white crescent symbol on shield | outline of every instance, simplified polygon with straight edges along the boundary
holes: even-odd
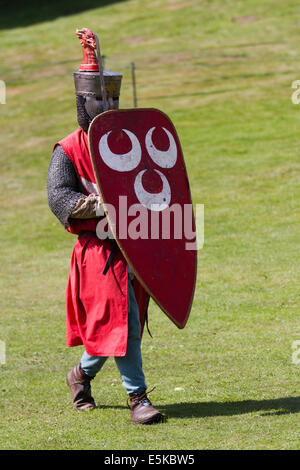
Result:
[[[177,160],[177,148],[175,140],[173,136],[166,128],[162,127],[168,136],[169,140],[169,149],[165,151],[158,150],[154,145],[152,141],[152,134],[155,128],[153,127],[149,129],[146,135],[145,141],[147,150],[150,156],[154,162],[158,165],[163,168],[172,168],[175,164]]]
[[[171,198],[171,189],[167,179],[159,170],[153,170],[160,175],[163,183],[163,190],[159,193],[150,193],[145,190],[142,183],[142,177],[146,170],[141,170],[137,175],[134,183],[134,187],[136,195],[140,203],[144,206],[150,210],[157,211],[161,211],[165,209],[169,206]]]
[[[95,194],[99,196],[99,192],[96,184],[90,181],[89,181],[82,177],[80,177],[82,183],[84,187],[90,195],[91,194]]]
[[[137,138],[131,131],[124,129],[121,131],[125,132],[130,139],[132,147],[128,153],[124,154],[117,154],[112,152],[109,147],[108,142],[108,136],[112,131],[108,132],[102,136],[99,142],[99,152],[105,164],[112,169],[117,171],[124,172],[130,171],[136,168],[140,162],[141,158],[141,147],[139,142]]]

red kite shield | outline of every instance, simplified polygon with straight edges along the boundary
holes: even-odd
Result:
[[[134,273],[149,294],[165,313],[179,328],[183,328],[187,322],[193,299],[196,276],[197,259],[195,226],[188,180],[180,143],[175,129],[169,118],[158,109],[139,109],[111,110],[96,116],[89,129],[89,147],[96,180],[110,228],[123,254]]]

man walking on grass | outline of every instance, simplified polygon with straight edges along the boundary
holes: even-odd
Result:
[[[84,60],[78,72],[74,73],[78,122],[80,127],[55,145],[48,172],[47,186],[49,206],[67,231],[78,236],[73,252],[66,295],[67,346],[84,345],[85,349],[80,361],[67,375],[67,383],[70,389],[74,406],[77,411],[85,411],[93,409],[96,405],[91,393],[91,381],[102,368],[108,357],[114,357],[122,378],[122,383],[128,395],[128,400],[131,410],[131,420],[136,423],[147,424],[162,421],[163,415],[153,407],[146,393],[147,389],[142,365],[141,344],[141,337],[147,314],[149,297],[130,269],[116,242],[110,239],[102,240],[97,237],[96,232],[100,210],[100,199],[90,158],[88,143],[88,129],[93,118],[104,111],[100,82],[98,64],[95,54],[96,43],[94,34],[85,28],[76,32],[82,44]],[[121,81],[122,75],[104,71],[105,86],[110,110],[118,108]]]

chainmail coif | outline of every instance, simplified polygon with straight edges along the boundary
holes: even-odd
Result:
[[[82,96],[76,95],[77,118],[78,124],[87,134],[89,126],[92,120],[90,118],[85,108],[85,98]]]

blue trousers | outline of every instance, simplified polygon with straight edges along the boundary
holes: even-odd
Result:
[[[115,357],[115,361],[122,378],[122,383],[128,394],[133,393],[139,394],[146,390],[145,378],[142,367],[141,342],[140,334],[141,328],[139,317],[139,311],[131,281],[128,279],[129,299],[128,326],[128,335],[126,356],[120,357]],[[101,369],[108,357],[101,357],[88,355],[85,350],[82,356],[81,361],[81,367],[86,374],[90,376],[95,376]]]

